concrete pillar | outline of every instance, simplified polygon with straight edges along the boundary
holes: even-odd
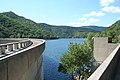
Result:
[[[31,46],[31,41],[29,40],[24,42],[23,43],[24,48],[29,46],[30,44]]]
[[[20,41],[18,44],[18,47],[19,49],[22,48],[22,45]]]
[[[1,45],[3,46],[0,46],[0,54],[4,54],[5,52],[5,46]]]
[[[13,51],[13,44],[7,44],[7,51],[10,51],[8,52]]]
[[[24,43],[24,49],[26,46],[26,40]]]
[[[31,45],[30,44],[29,40],[28,42],[27,40],[27,46]]]
[[[13,43],[13,50],[19,49],[18,48],[18,43]]]
[[[27,43],[25,41],[24,46],[25,47],[27,47]]]
[[[27,48],[30,44],[30,41],[26,41],[26,46]]]
[[[22,48],[26,47],[25,46],[25,42],[20,43],[22,44]]]

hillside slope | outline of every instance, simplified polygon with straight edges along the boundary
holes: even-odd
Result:
[[[33,22],[33,21],[17,15],[15,13],[11,12],[3,12],[5,13],[0,13],[0,37],[7,38],[5,37],[10,38],[8,37],[17,38],[50,38],[48,37],[53,36],[51,35],[53,34],[48,31],[41,28],[37,26],[37,23]]]
[[[101,32],[97,34],[96,35],[96,36],[109,37],[113,38],[113,42],[120,42],[120,20],[117,21],[108,28],[109,29],[104,30]]]

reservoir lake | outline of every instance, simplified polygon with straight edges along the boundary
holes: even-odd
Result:
[[[58,72],[58,68],[60,61],[60,57],[67,51],[69,43],[71,42],[76,43],[74,42],[79,43],[81,43],[85,41],[87,39],[83,38],[70,38],[66,39],[62,38],[64,39],[56,39],[50,40],[46,40],[46,45],[45,50],[43,54],[43,60],[44,74],[44,80],[70,80],[70,76],[68,74],[64,74],[60,72]]]

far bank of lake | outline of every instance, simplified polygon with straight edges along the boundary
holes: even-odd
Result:
[[[62,38],[64,39],[58,39],[46,40],[46,45],[45,50],[43,54],[43,58],[44,68],[44,76],[45,80],[69,80],[69,76],[66,74],[61,73],[57,71],[59,65],[60,59],[61,56],[67,51],[69,43],[71,42],[75,43],[73,42],[80,43],[81,43],[85,41],[87,39],[83,38],[70,38],[66,39]]]

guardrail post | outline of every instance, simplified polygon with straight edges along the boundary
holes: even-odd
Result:
[[[26,44],[26,46],[29,46],[29,41],[27,41]]]
[[[19,49],[18,48],[18,43],[13,43],[13,50]]]
[[[22,44],[22,48],[26,47],[25,46],[24,44],[25,42],[20,43]]]
[[[10,51],[8,52],[13,51],[13,44],[7,44],[7,51]]]
[[[20,41],[18,44],[18,47],[19,49],[22,48],[21,43]]]
[[[4,54],[5,52],[5,46],[0,46],[0,54]]]
[[[27,47],[26,41],[24,44],[24,47]]]
[[[27,41],[26,42],[26,43],[27,48],[30,44],[31,46],[30,41],[31,40]]]

